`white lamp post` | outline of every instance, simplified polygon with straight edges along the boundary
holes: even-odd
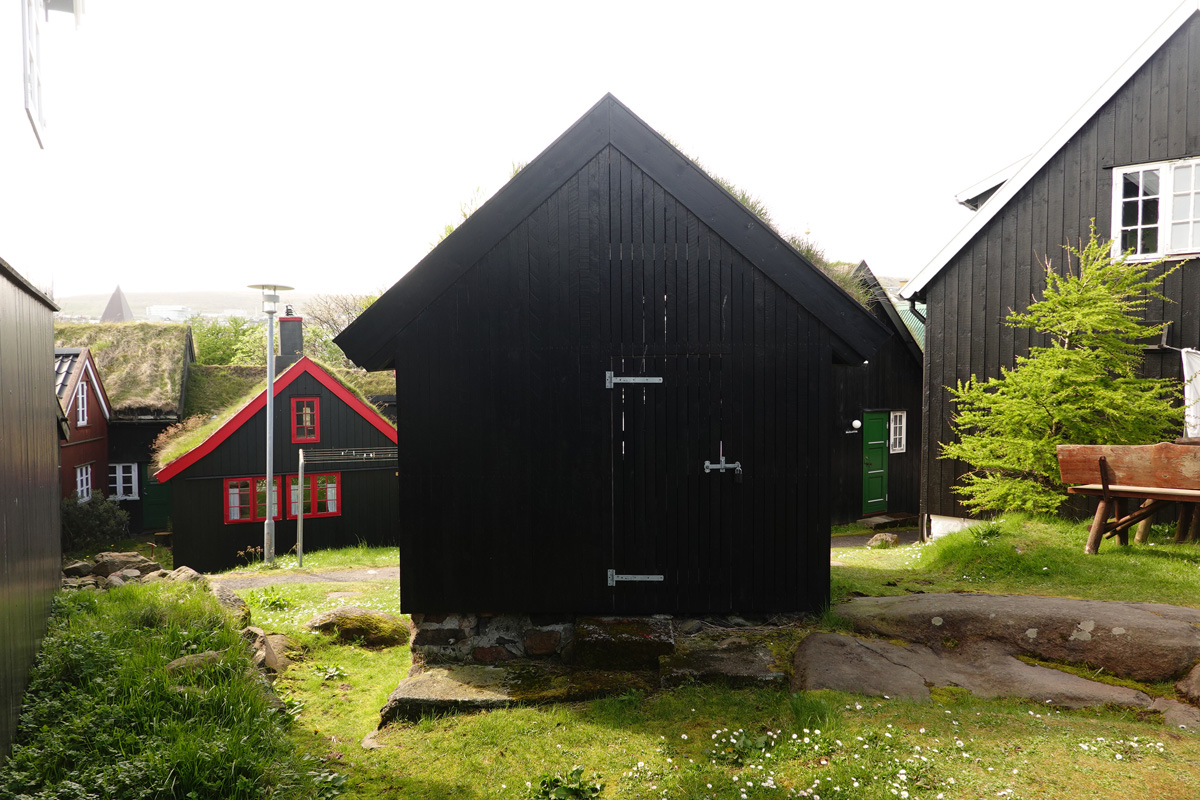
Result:
[[[275,369],[274,318],[280,298],[278,292],[293,289],[293,287],[277,284],[259,284],[248,287],[261,290],[262,294],[262,307],[267,316],[268,339],[267,352],[266,429],[266,518],[264,524],[264,538],[263,553],[264,563],[271,565],[275,563],[275,531],[274,520],[276,495],[274,491],[274,375]]]

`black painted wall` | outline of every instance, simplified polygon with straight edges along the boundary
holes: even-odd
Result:
[[[492,611],[569,612],[701,612],[817,609],[828,596],[832,335],[790,296],[617,149],[609,145],[557,190],[400,333],[395,353],[400,452],[402,602],[408,612]],[[662,376],[663,384],[604,388],[608,369],[619,375]],[[742,484],[731,473],[704,473],[704,461],[718,461],[722,448],[727,460],[744,464]],[[609,568],[620,574],[663,575],[664,581],[606,583]]]
[[[22,696],[29,672],[44,632],[52,598],[60,584],[61,557],[58,458],[57,410],[52,377],[54,347],[52,321],[54,306],[0,259],[0,443],[0,481],[5,489],[0,495],[0,756],[6,754],[17,726]]]
[[[1040,341],[1028,331],[1014,329],[1002,324],[1010,309],[1022,311],[1045,286],[1038,260],[1048,257],[1059,271],[1065,262],[1062,245],[1086,240],[1093,217],[1102,236],[1110,236],[1112,167],[1200,155],[1200,16],[1193,16],[960,252],[923,291],[928,303],[925,412],[927,431],[922,459],[927,480],[922,502],[929,513],[954,516],[971,516],[951,491],[963,470],[961,463],[937,459],[938,443],[950,440],[952,409],[946,388],[974,374],[983,378],[994,377]],[[1192,262],[1168,278],[1163,291],[1176,302],[1150,304],[1146,317],[1171,322],[1168,344],[1179,348],[1200,346],[1200,264]],[[1148,352],[1144,372],[1148,376],[1181,377],[1178,352]]]
[[[199,571],[222,570],[242,563],[237,554],[248,546],[263,546],[263,523],[224,523],[223,478],[265,475],[265,407],[203,458],[170,479],[175,565],[187,565]],[[274,470],[277,475],[297,474],[300,449],[395,447],[391,440],[312,376],[304,373],[276,395],[274,414]],[[362,464],[307,465],[306,473],[342,472],[342,515],[305,520],[305,551],[352,545],[360,540],[371,545],[395,545],[397,514],[394,461],[384,468],[364,469]],[[320,398],[321,442],[314,444],[292,444],[290,428],[290,398],[295,396]],[[276,521],[276,555],[286,554],[295,542],[295,520]]]

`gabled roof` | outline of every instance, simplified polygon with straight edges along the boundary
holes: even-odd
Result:
[[[122,323],[81,324],[69,323],[55,325],[55,343],[61,347],[87,347],[92,350],[98,371],[103,377],[116,419],[179,419],[185,399],[187,367],[195,358],[190,326],[179,323],[129,322]]]
[[[119,322],[130,322],[134,320],[134,315],[124,294],[118,285],[100,317],[100,323]]]
[[[76,392],[80,382],[86,377],[90,380],[105,419],[110,419],[111,407],[103,384],[100,379],[88,348],[55,348],[55,391],[65,414],[69,415],[75,406]]]
[[[395,337],[474,265],[489,250],[607,146],[612,145],[700,219],[830,330],[862,360],[868,358],[888,335],[881,323],[694,163],[609,93],[457,228],[334,340],[353,361],[371,371],[393,367]]]
[[[923,359],[924,332],[922,327],[918,336],[901,312],[891,295],[878,279],[864,259],[855,267],[852,273],[854,277],[863,281],[877,306],[884,314],[916,362],[920,363]],[[908,316],[913,316],[910,311]]]
[[[310,375],[378,430],[388,437],[393,444],[397,441],[396,428],[374,408],[362,400],[343,384],[306,356],[288,368],[274,381],[274,396],[276,397],[301,375]],[[218,424],[212,432],[197,445],[161,468],[155,474],[156,479],[161,482],[169,480],[208,455],[266,406],[266,387],[229,418]]]
[[[997,190],[1018,173],[1021,167],[1030,159],[1028,155],[996,172],[955,195],[955,200],[960,204],[974,211],[979,209]]]
[[[1017,194],[1050,160],[1150,59],[1193,15],[1200,11],[1200,0],[1185,0],[1085,103],[1082,107],[985,202],[969,221],[943,248],[902,290],[902,297],[909,298],[921,294],[925,288],[945,267]]]

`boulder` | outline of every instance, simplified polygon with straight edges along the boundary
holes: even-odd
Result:
[[[1198,664],[1191,669],[1187,675],[1175,684],[1177,690],[1193,704],[1200,705],[1200,664]]]
[[[203,580],[203,575],[197,572],[193,569],[185,565],[177,568],[168,573],[166,577],[171,580],[178,581],[183,581],[194,582]]]
[[[243,626],[249,625],[251,618],[251,610],[244,600],[230,589],[217,582],[210,582],[209,586],[218,603],[232,615],[237,623]]]
[[[169,663],[165,669],[169,675],[198,672],[220,661],[225,656],[224,651],[206,651],[181,657]]]
[[[900,538],[897,534],[883,532],[876,534],[866,543],[866,547],[871,548],[879,547],[884,549],[900,545]]]
[[[273,674],[282,673],[291,663],[285,656],[280,654],[276,649],[277,637],[274,642],[271,636],[265,633],[261,628],[251,626],[241,629],[241,635],[250,645],[254,652],[253,663],[256,668]]]
[[[126,582],[119,574],[113,574],[102,580],[106,580],[106,584],[96,584],[102,588],[118,588],[124,586]]]
[[[88,575],[92,572],[93,564],[88,561],[74,561],[64,567],[62,571],[64,576],[75,578],[83,577]]]
[[[991,640],[1002,645],[1007,652],[1024,654],[1047,660],[1102,667],[1112,674],[1140,681],[1167,681],[1182,677],[1200,658],[1200,629],[1189,622],[1143,605],[1046,597],[931,593],[893,597],[855,598],[834,608],[835,613],[850,620],[856,631],[923,644],[935,650],[946,651],[968,643]]]
[[[318,615],[306,623],[306,627],[312,630],[335,634],[342,642],[360,642],[369,647],[385,647],[402,645],[408,642],[410,633],[407,625],[401,620],[390,614],[372,609],[349,606],[335,609]]]
[[[128,552],[116,553],[104,552],[97,555],[94,560],[93,573],[102,576],[107,577],[126,569],[135,569],[142,573],[154,571],[160,569],[161,565],[135,552]]]
[[[141,570],[134,568],[127,568],[115,573],[127,582],[139,580],[143,574]]]

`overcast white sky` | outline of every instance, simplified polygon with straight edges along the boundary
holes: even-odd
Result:
[[[252,2],[248,0],[89,0],[78,31],[69,15],[53,14],[43,33],[47,149],[36,150],[28,124],[0,128],[0,257],[59,296],[126,291],[237,289],[276,280],[309,292],[356,292],[388,287],[423,256],[477,186],[486,198],[508,180],[512,163],[531,160],[608,91],[715,172],[761,196],[785,231],[810,232],[833,259],[866,259],[879,274],[909,276],[930,260],[971,214],[953,200],[956,193],[1041,146],[1178,5],[1178,0],[843,1],[535,2]],[[19,72],[19,16],[0,22],[0,70]],[[19,93],[1,96],[0,118],[24,117]]]

